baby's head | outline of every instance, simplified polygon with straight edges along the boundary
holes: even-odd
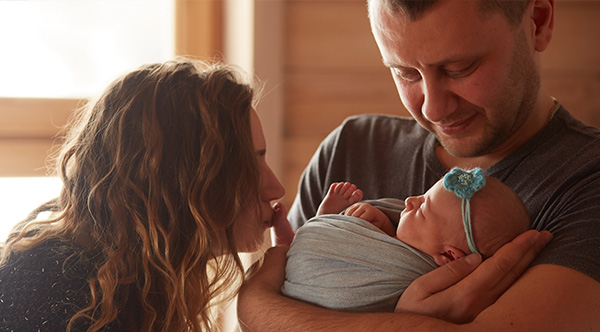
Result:
[[[470,205],[474,240],[477,247],[484,259],[494,254],[500,247],[531,227],[530,223],[529,214],[526,207],[521,199],[516,192],[498,179],[491,177],[486,177],[486,185],[472,197]]]
[[[463,199],[459,197],[452,191],[445,188],[442,178],[423,195],[406,198],[406,208],[402,213],[397,230],[397,237],[404,242],[432,256],[438,265],[442,265],[448,262],[462,257],[471,252],[467,240],[466,231],[463,222],[462,205]],[[490,177],[485,177],[485,185],[474,192],[469,201],[469,208],[474,245],[484,258],[491,256],[496,250],[519,234],[527,230],[530,226],[528,212],[522,201],[513,190],[497,179]]]

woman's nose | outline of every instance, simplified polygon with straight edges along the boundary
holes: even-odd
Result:
[[[266,201],[272,201],[280,199],[285,195],[285,190],[284,188],[278,179],[268,165],[267,166],[262,178],[263,184],[262,183],[263,199]]]

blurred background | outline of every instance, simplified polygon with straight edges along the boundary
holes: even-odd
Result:
[[[376,46],[371,35],[364,0],[37,0],[15,1],[0,0],[0,212],[0,242],[4,239],[9,228],[35,206],[58,194],[60,183],[47,169],[49,152],[59,143],[63,127],[70,115],[89,98],[99,94],[106,84],[122,73],[145,63],[163,61],[177,55],[186,55],[207,60],[217,59],[236,64],[266,83],[263,99],[258,108],[267,139],[269,162],[288,191],[283,203],[289,206],[294,198],[299,177],[320,141],[347,116],[363,113],[387,113],[409,116],[401,104],[388,70],[383,66]],[[543,55],[543,83],[557,99],[586,124],[600,127],[600,0],[556,0],[555,31],[551,46]]]

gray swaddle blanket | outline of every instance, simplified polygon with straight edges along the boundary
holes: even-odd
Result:
[[[332,309],[359,311],[393,311],[401,294],[413,280],[437,267],[433,259],[428,255],[417,250],[386,234],[367,221],[354,217],[342,215],[324,215],[312,218],[303,226],[299,228],[289,251],[286,269],[286,280],[281,290],[285,295]]]

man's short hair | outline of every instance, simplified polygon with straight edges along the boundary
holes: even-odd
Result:
[[[480,2],[480,9],[482,14],[485,15],[495,13],[501,13],[507,20],[511,26],[515,26],[520,23],[524,13],[531,0],[476,0]],[[391,12],[395,13],[399,12],[408,15],[411,20],[415,20],[429,9],[437,4],[440,0],[381,0],[385,8]],[[371,2],[375,0],[367,0]]]

